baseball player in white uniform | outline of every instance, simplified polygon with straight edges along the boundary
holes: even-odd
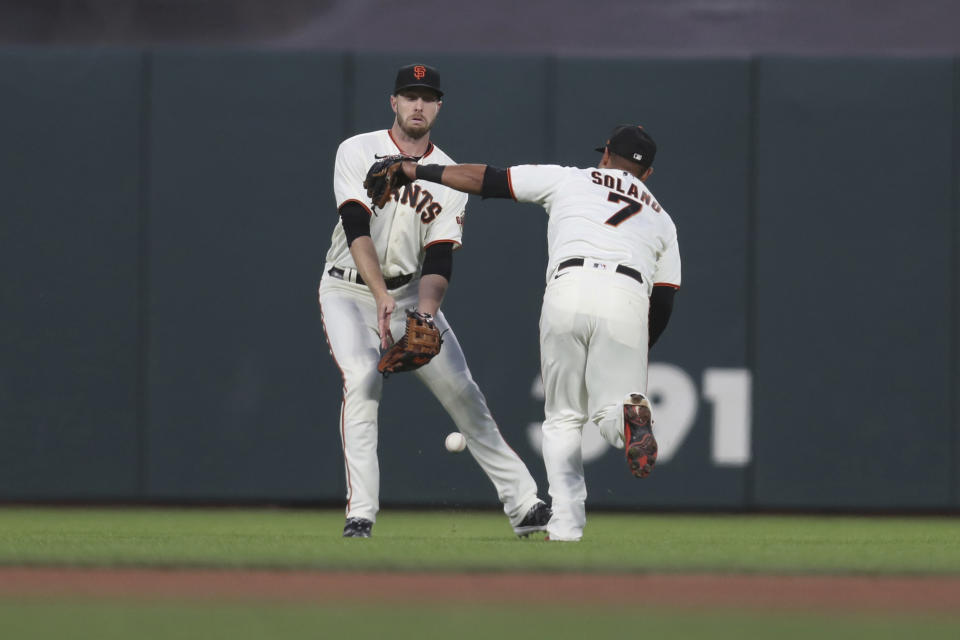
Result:
[[[443,166],[453,161],[430,141],[430,131],[442,103],[439,73],[431,67],[417,64],[399,69],[390,103],[396,116],[391,129],[361,134],[345,140],[337,151],[334,173],[334,190],[340,219],[335,226],[319,289],[322,320],[330,351],[343,376],[343,397],[339,428],[343,446],[347,486],[344,537],[369,538],[379,509],[378,412],[383,380],[377,369],[381,348],[387,349],[394,335],[403,335],[406,308],[432,315],[444,338],[440,353],[414,373],[439,400],[466,439],[468,449],[491,480],[516,535],[545,530],[551,511],[537,496],[537,484],[520,458],[505,442],[468,367],[456,337],[439,307],[452,274],[452,252],[461,242],[467,196],[441,185],[416,182],[396,192],[383,209],[373,207],[362,186],[368,167],[378,157],[400,153]]]
[[[585,169],[550,165],[522,165],[503,170],[485,165],[435,166],[403,162],[402,169],[408,178],[430,181],[484,197],[502,197],[543,205],[549,216],[547,281],[540,322],[541,369],[545,393],[545,420],[543,424],[543,452],[550,488],[553,516],[547,526],[550,541],[580,541],[586,521],[585,510],[586,489],[581,453],[581,430],[587,419],[596,423],[606,441],[624,451],[632,475],[645,478],[652,470],[658,450],[652,431],[651,407],[646,397],[648,349],[664,330],[672,311],[674,295],[682,280],[676,226],[646,186],[657,146],[640,126],[620,125],[598,151],[604,152],[598,167]]]

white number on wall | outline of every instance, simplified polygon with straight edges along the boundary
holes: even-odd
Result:
[[[703,384],[704,396],[713,403],[712,454],[713,463],[720,466],[743,466],[750,462],[751,454],[751,373],[745,369],[707,369],[704,373]]]

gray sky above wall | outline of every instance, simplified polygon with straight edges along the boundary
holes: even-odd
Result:
[[[473,4],[441,0],[407,0],[403,3],[380,0],[49,0],[0,0],[0,44],[165,45],[233,45],[305,49],[365,51],[423,51],[598,55],[688,56],[773,54],[880,55],[948,55],[960,53],[960,3],[953,0],[915,0],[909,3],[893,0],[551,0],[487,0]]]

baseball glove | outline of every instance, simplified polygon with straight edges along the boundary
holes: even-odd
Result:
[[[441,335],[434,322],[431,314],[420,313],[413,310],[407,310],[407,316],[405,333],[400,339],[388,349],[382,353],[378,366],[378,371],[385,376],[393,373],[411,371],[426,365],[435,356],[439,353],[442,343]]]
[[[367,194],[375,207],[382,208],[387,204],[393,191],[402,187],[412,182],[401,169],[401,163],[406,160],[416,161],[416,158],[398,154],[380,158],[369,168],[363,184]]]

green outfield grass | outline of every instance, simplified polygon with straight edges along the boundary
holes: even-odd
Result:
[[[592,514],[582,543],[544,543],[542,535],[517,540],[501,513],[461,511],[411,512],[388,510],[381,514],[371,540],[344,540],[340,536],[344,515],[339,511],[269,509],[44,508],[0,508],[0,566],[169,567],[438,571],[641,572],[727,572],[776,574],[897,575],[960,576],[960,518],[708,516],[621,514]],[[621,637],[740,639],[928,638],[960,638],[960,614],[782,612],[765,614],[756,611],[649,607],[637,593],[637,606],[590,604],[575,605],[407,602],[403,605],[365,601],[311,602],[212,600],[194,603],[167,597],[70,597],[64,595],[0,597],[0,638],[60,638],[100,640],[314,638],[451,640],[548,638],[552,640]]]
[[[898,640],[904,638],[955,639],[960,628],[956,620],[944,616],[882,615],[745,614],[736,612],[704,611],[696,613],[647,608],[571,607],[558,608],[543,606],[508,607],[478,606],[385,606],[364,605],[331,607],[322,605],[209,603],[202,605],[165,602],[77,602],[22,600],[0,603],[0,634],[9,639],[150,640],[202,638],[206,640],[320,639],[457,640],[503,640],[541,638],[553,640],[585,640],[632,637],[661,640],[703,638],[714,640],[769,638],[780,640],[843,639]]]
[[[717,572],[832,574],[960,574],[960,518],[709,516],[618,514],[591,514],[582,543],[545,543],[541,535],[522,540],[513,535],[505,518],[499,513],[449,511],[427,512],[385,511],[380,515],[371,540],[341,539],[343,512],[269,509],[0,508],[0,566],[110,566],[299,568],[358,570],[474,571]]]

